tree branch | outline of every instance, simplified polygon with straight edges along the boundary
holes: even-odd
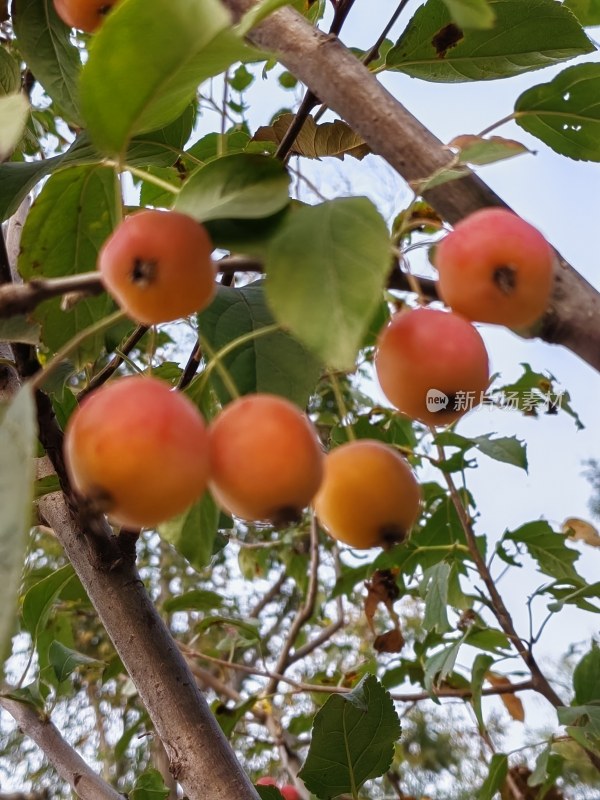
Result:
[[[90,558],[90,549],[95,550],[95,542],[89,542],[60,492],[44,496],[39,502],[40,515],[55,532],[97,611],[144,704],[169,756],[172,773],[191,800],[229,800],[233,797],[243,800],[258,800],[258,795],[240,766],[198,687],[179,649],[151,601],[130,557],[125,554],[120,560],[107,564],[103,552],[95,552],[96,558]],[[43,459],[47,475],[52,470],[47,460]]]
[[[29,312],[36,308],[39,303],[50,298],[73,292],[89,294],[100,294],[104,289],[98,273],[90,272],[53,279],[35,279],[23,284],[8,284],[0,287],[0,318]]]
[[[381,156],[408,182],[425,178],[448,164],[452,157],[450,151],[388,92],[359,60],[337,39],[315,29],[297,12],[287,7],[276,11],[251,31],[248,38],[255,45],[276,55],[281,63],[362,136],[373,152]],[[550,304],[543,318],[533,327],[522,334],[528,337],[538,336],[548,342],[563,345],[600,371],[600,294],[558,254],[554,288]],[[463,178],[429,190],[425,197],[443,217],[453,223],[479,208],[506,204],[473,173]],[[236,18],[253,6],[253,0],[223,0]]]
[[[49,719],[42,719],[32,706],[0,695],[0,704],[15,720],[23,732],[39,746],[58,773],[71,787],[76,794],[84,800],[124,800],[124,796],[116,791],[91,769],[70,744],[64,739],[59,731]]]

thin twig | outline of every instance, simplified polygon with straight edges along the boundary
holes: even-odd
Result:
[[[91,272],[51,279],[34,279],[24,284],[8,284],[0,287],[0,318],[8,317],[18,314],[24,314],[33,310],[43,301],[58,296],[70,293],[86,294],[93,295],[99,294],[104,290],[99,273]]]
[[[353,687],[331,685],[313,684],[295,680],[286,675],[269,670],[265,670],[252,666],[237,663],[206,654],[195,650],[185,645],[181,645],[182,652],[188,657],[194,657],[200,660],[219,665],[227,669],[258,677],[262,677],[278,683],[284,683],[290,686],[298,692],[313,693],[345,694],[351,692]],[[465,688],[437,688],[429,692],[425,691],[412,693],[391,693],[391,698],[398,702],[407,703],[414,703],[435,698],[445,699],[447,698],[470,699],[473,693],[471,689]],[[481,692],[482,696],[494,696],[511,694],[535,690],[532,680],[527,680],[522,682],[502,684],[495,686],[484,687]],[[264,694],[270,694],[265,690]]]
[[[125,340],[119,348],[119,352],[95,375],[91,378],[87,385],[77,394],[78,400],[82,400],[84,396],[96,389],[103,384],[114,374],[124,361],[124,357],[130,353],[143,337],[148,330],[148,326],[142,325],[138,325],[130,335]]]
[[[283,645],[274,671],[279,674],[283,674],[291,663],[289,659],[290,652],[303,626],[313,616],[318,589],[319,550],[318,529],[315,514],[311,511],[310,540],[310,566],[307,593],[305,603],[298,611],[291,625],[289,632]],[[272,694],[277,690],[278,680],[274,676],[268,685],[267,693]]]

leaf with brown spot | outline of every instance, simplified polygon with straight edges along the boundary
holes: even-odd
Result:
[[[446,55],[449,49],[456,46],[464,37],[463,31],[454,23],[449,23],[439,30],[432,38],[432,44],[437,54],[438,58],[443,59]]]
[[[365,143],[343,120],[336,120],[318,125],[310,115],[305,122],[291,149],[292,154],[314,159],[319,159],[328,156],[343,159],[346,154],[361,161],[371,150]],[[252,141],[268,141],[279,145],[296,116],[290,113],[286,113],[279,116],[271,126],[264,126],[258,129],[254,136]]]
[[[514,694],[499,694],[499,699],[503,702],[510,716],[517,721],[523,722],[525,718],[525,714],[523,705],[520,699]],[[492,686],[497,687],[512,686],[511,681],[505,676],[489,671],[486,675],[487,680]]]

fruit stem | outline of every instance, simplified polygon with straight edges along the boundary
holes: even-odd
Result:
[[[81,344],[89,338],[103,332],[122,320],[127,319],[127,315],[122,311],[118,310],[81,331],[77,334],[62,347],[55,354],[42,369],[37,372],[28,382],[32,391],[36,391],[41,388],[51,374],[73,353],[77,351]]]
[[[213,369],[217,369],[232,399],[238,398],[240,394],[229,373],[222,363],[223,359],[231,352],[240,346],[261,337],[281,330],[281,326],[277,323],[262,327],[240,336],[228,343],[215,353],[210,346],[204,337],[199,336],[202,348],[209,356],[210,360],[198,379],[202,391]]]
[[[151,183],[160,188],[172,194],[177,195],[180,191],[179,187],[175,186],[167,181],[162,179],[155,175],[142,169],[126,164],[120,164],[109,159],[106,164],[120,170],[126,171],[146,182]]]
[[[516,117],[515,113],[512,113],[495,122],[490,125],[477,134],[478,137],[482,138],[504,124],[509,122]]]
[[[349,441],[356,441],[356,436],[352,424],[349,420],[349,413],[344,400],[337,378],[334,373],[330,371],[329,376],[339,415],[342,426],[347,434]]]

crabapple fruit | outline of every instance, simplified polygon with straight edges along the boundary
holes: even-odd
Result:
[[[438,289],[442,300],[456,312],[471,320],[500,324],[513,328],[520,328],[534,323],[548,306],[552,287],[555,256],[552,248],[539,231],[514,213],[502,208],[487,208],[475,212],[458,223],[455,227],[436,247],[434,257],[439,276]]]
[[[123,378],[103,386],[85,398],[69,419],[65,433],[64,449],[67,471],[74,486],[90,503],[94,510],[106,512],[114,521],[127,527],[153,526],[182,512],[202,495],[208,483],[209,460],[207,431],[202,416],[190,400],[182,394],[171,391],[166,383],[152,377],[137,376]]]
[[[297,789],[293,785],[289,784],[285,784],[279,789],[284,799],[285,800],[301,800],[301,797]]]
[[[88,33],[92,33],[96,31],[102,23],[104,18],[118,0],[54,0],[54,4],[56,12],[63,22],[70,27],[78,29]]]
[[[414,419],[433,426],[450,424],[479,402],[489,383],[489,362],[486,347],[480,335],[473,325],[459,314],[428,308],[420,308],[397,313],[380,334],[375,356],[375,366],[380,385],[387,398],[396,409]]]
[[[276,786],[277,784],[276,780],[274,778],[267,776],[260,778],[256,780],[255,785],[265,785]]]
[[[148,325],[171,321],[201,310],[210,303],[216,291],[215,268],[211,255],[213,247],[206,229],[190,217],[178,212],[147,209],[131,214],[116,228],[101,248],[98,259],[98,267],[104,286],[125,312],[137,322]]]
[[[268,394],[255,394],[245,396],[233,401],[220,412],[209,427],[210,467],[210,488],[218,504],[226,511],[248,521],[270,521],[276,525],[297,521],[303,508],[309,505],[321,482],[324,458],[316,432],[308,418],[291,402],[281,397]]]
[[[344,444],[331,451],[325,458],[325,472],[323,481],[314,501],[315,512],[321,524],[333,538],[358,549],[366,549],[377,546],[389,546],[405,539],[419,516],[421,503],[421,489],[408,463],[395,449],[380,441],[363,439]]]

